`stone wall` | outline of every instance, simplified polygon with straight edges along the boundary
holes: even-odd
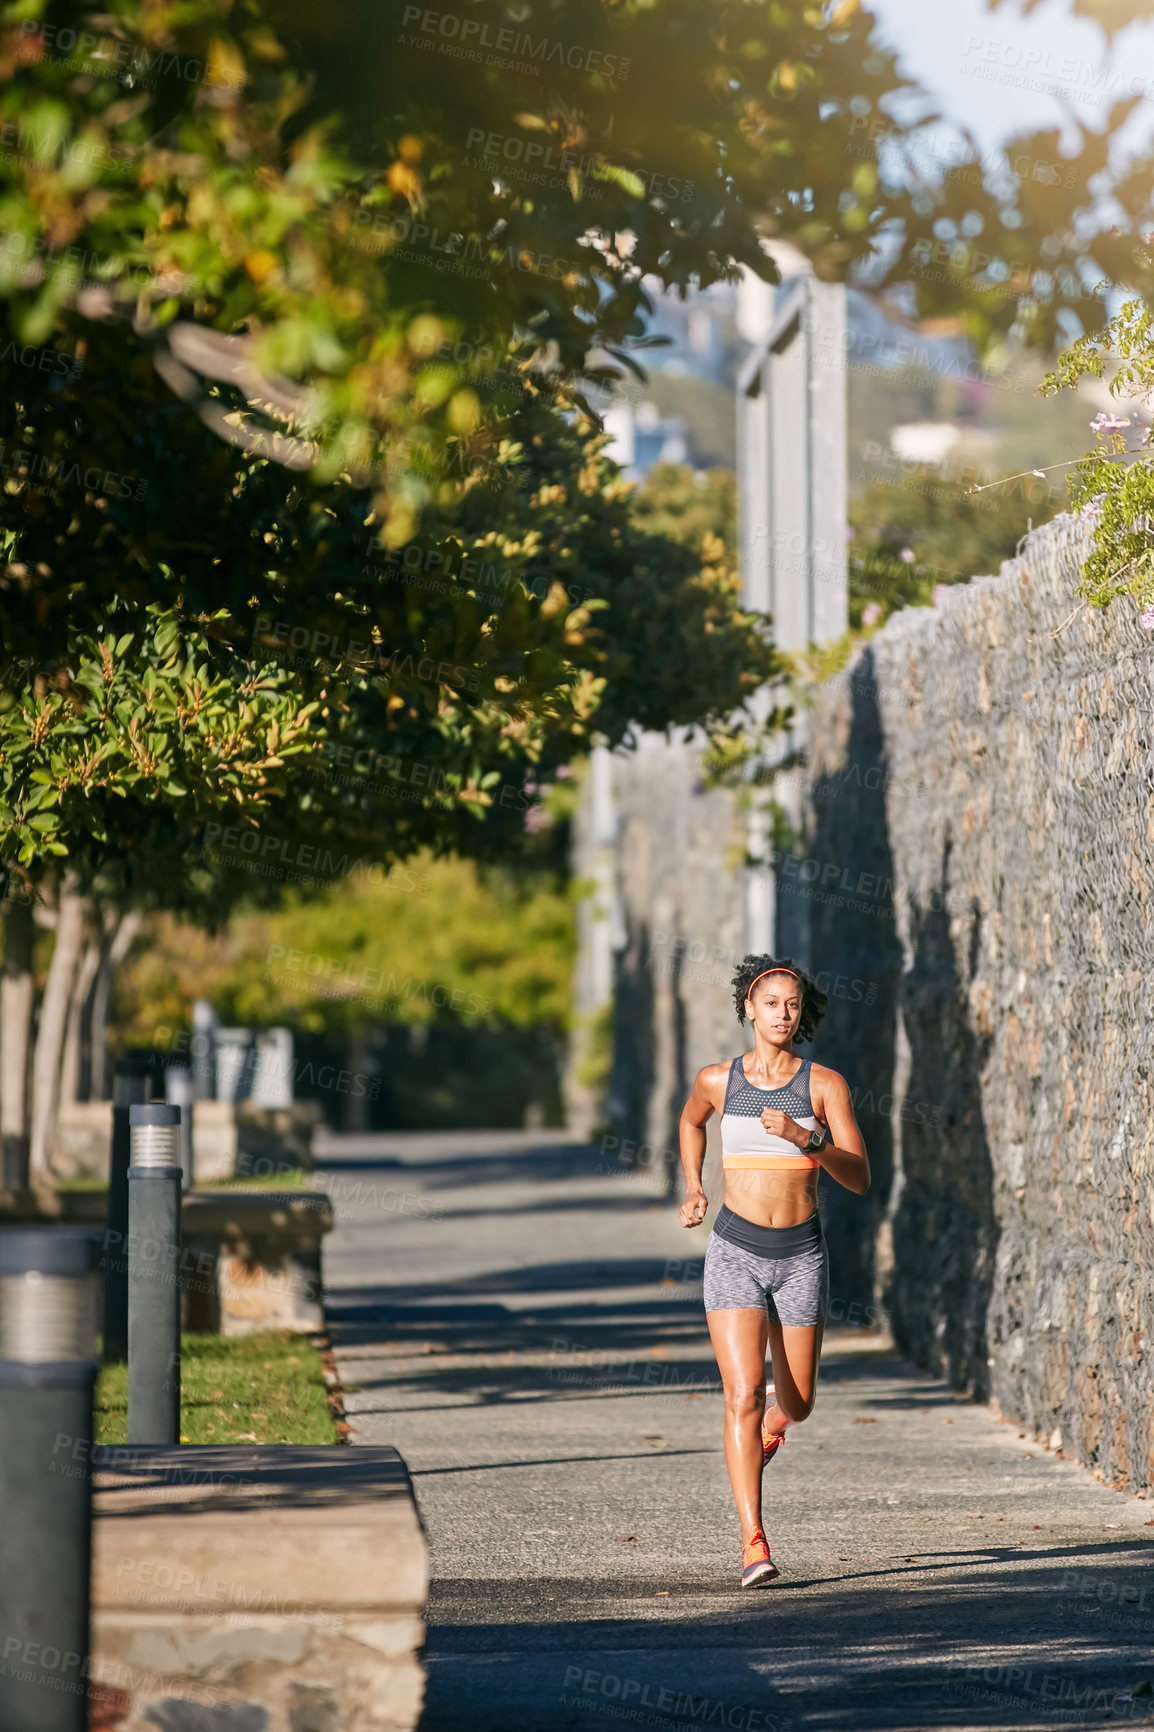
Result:
[[[1125,601],[1104,613],[1078,606],[1075,592],[1083,532],[1068,518],[1037,531],[1001,573],[949,591],[941,607],[899,613],[821,694],[813,719],[809,785],[810,837],[794,891],[809,903],[812,961],[876,985],[874,1006],[835,1000],[823,1038],[838,1048],[876,1165],[873,1232],[861,1241],[862,1270],[887,1308],[899,1343],[921,1364],[946,1371],[955,1387],[998,1400],[1003,1410],[1119,1485],[1150,1483],[1154,1379],[1144,1347],[1154,1325],[1154,1158],[1151,996],[1154,979],[1154,645]]]
[[[1000,575],[949,589],[940,607],[897,614],[817,696],[810,718],[803,841],[775,867],[776,934],[822,981],[831,1002],[813,1054],[848,1077],[875,1178],[865,1200],[822,1182],[836,1302],[884,1308],[903,1351],[1122,1485],[1150,1482],[1154,1387],[1144,1348],[1154,1328],[1154,1024],[1154,644],[1125,601],[1103,613],[1078,605],[1076,586],[1084,532],[1067,517],[1035,533]],[[678,1113],[698,1065],[743,1048],[728,981],[745,938],[744,818],[732,794],[703,791],[695,748],[646,739],[635,754],[615,754],[617,910],[610,1118],[620,1134],[674,1153]],[[713,1124],[706,1189],[721,1200]]]

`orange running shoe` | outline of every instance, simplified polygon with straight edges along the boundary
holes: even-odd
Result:
[[[768,1544],[762,1529],[758,1528],[743,1549],[743,1569],[741,1588],[763,1587],[768,1585],[779,1573],[771,1559]]]

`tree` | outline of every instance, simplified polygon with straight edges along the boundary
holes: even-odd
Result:
[[[0,1190],[16,1190],[26,1183],[29,1157],[28,1075],[35,988],[33,969],[33,897],[31,891],[20,885],[13,896],[5,895],[3,930],[3,954],[0,963],[0,1150],[3,1156]],[[7,894],[12,885],[6,878],[3,888]]]
[[[494,449],[506,403],[518,393],[520,353],[565,379],[586,372],[593,357],[644,338],[645,275],[682,288],[719,280],[740,261],[771,277],[758,232],[796,236],[829,275],[868,255],[887,213],[866,170],[877,156],[869,141],[847,160],[851,99],[874,110],[903,88],[892,58],[870,45],[872,19],[852,0],[826,12],[800,4],[704,6],[685,0],[632,9],[563,2],[517,8],[482,0],[465,20],[407,7],[387,19],[365,0],[338,0],[326,9],[195,0],[177,13],[126,3],[115,16],[43,5],[9,29],[6,114],[23,148],[7,160],[5,272],[15,328],[25,343],[128,313],[162,375],[224,439],[324,473],[375,473],[389,541],[400,545],[442,483],[436,459],[466,460]],[[497,52],[440,52],[463,31]],[[205,384],[209,379],[238,387],[237,413]]]
[[[172,449],[123,381],[86,435],[148,484],[143,501],[87,496],[83,474],[64,509],[19,523],[20,494],[0,498],[25,560],[51,567],[82,618],[88,603],[101,632],[74,631],[69,664],[31,677],[0,719],[0,849],[28,864],[39,849],[64,853],[86,873],[113,875],[128,894],[146,894],[159,873],[180,875],[189,902],[217,899],[220,874],[198,872],[189,856],[195,839],[238,828],[247,838],[231,846],[242,884],[253,837],[262,860],[340,838],[343,849],[390,859],[418,847],[500,850],[516,833],[499,793],[585,749],[593,726],[616,742],[634,721],[650,728],[726,721],[777,665],[764,631],[737,608],[737,582],[723,546],[704,554],[649,532],[630,512],[630,494],[589,423],[528,399],[512,423],[519,454],[425,517],[424,534],[388,559],[373,559],[365,492],[298,481],[267,461],[233,453],[193,423],[192,439]],[[77,437],[80,408],[61,393],[40,424],[60,423],[59,451]],[[418,803],[395,797],[414,770],[426,792]],[[222,499],[209,538],[203,520],[212,498]],[[484,811],[497,821],[482,840],[475,818]],[[168,472],[182,460],[184,487]],[[150,512],[165,520],[150,538]],[[226,462],[234,485],[219,485]]]
[[[696,472],[684,465],[661,462],[654,465],[634,496],[634,517],[647,529],[701,550],[706,546],[706,537],[712,537],[723,545],[732,559],[737,541],[737,478],[732,470],[720,468]]]
[[[150,916],[146,937],[118,985],[117,1038],[125,1044],[180,1051],[195,997],[209,997],[224,1022],[252,1025],[287,1024],[297,1033],[294,1087],[301,1096],[320,1095],[331,1118],[356,1101],[378,1113],[387,1105],[404,1122],[406,1101],[417,1086],[436,1095],[424,1105],[438,1119],[455,1110],[469,1123],[520,1122],[519,1106],[552,1093],[568,1019],[574,932],[573,893],[558,873],[481,868],[464,859],[436,860],[422,854],[381,884],[358,879],[311,896],[289,890],[279,908],[237,910],[226,931],[210,938],[167,915]],[[379,1053],[384,1069],[368,1084],[363,1074]],[[425,1036],[436,1033],[434,1051],[424,1055]]]
[[[993,486],[977,491],[961,481],[941,476],[930,466],[916,466],[893,481],[875,480],[851,502],[849,513],[853,537],[850,546],[850,623],[853,628],[879,624],[899,606],[928,604],[937,585],[965,581],[977,575],[997,573],[1003,560],[1012,558],[1029,525],[1045,521],[1053,506],[1045,481],[1030,474],[1011,486]]]
[[[856,0],[833,6],[664,3],[646,8],[479,4],[466,17],[402,8],[394,41],[360,0],[315,10],[196,0],[178,13],[126,3],[114,17],[43,6],[9,26],[4,111],[20,148],[5,160],[0,285],[20,347],[8,345],[5,635],[22,673],[9,676],[4,824],[8,857],[64,849],[79,867],[163,861],[236,808],[286,840],[297,816],[404,849],[481,842],[462,817],[486,807],[487,789],[598,732],[619,738],[630,724],[716,723],[770,670],[756,627],[737,616],[735,586],[716,565],[664,586],[665,552],[627,529],[579,392],[645,343],[646,279],[684,290],[748,267],[773,277],[761,239],[788,235],[831,277],[859,266],[882,284],[913,282],[919,310],[960,312],[980,339],[1020,326],[1042,339],[1067,315],[1092,330],[1103,314],[1085,273],[1124,250],[1075,221],[1106,145],[1095,140],[1058,180],[1006,169],[987,185],[969,163],[927,180],[891,113],[904,85]],[[432,766],[454,796],[422,815],[295,792],[310,747],[381,749]],[[509,589],[496,609],[470,579],[487,568]],[[1026,239],[1049,263],[1045,278],[1013,268]],[[303,639],[290,678],[276,661],[281,635]],[[92,690],[111,637],[123,664]]]

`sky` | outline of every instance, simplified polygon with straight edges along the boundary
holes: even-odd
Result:
[[[984,153],[998,148],[1009,136],[1052,126],[1062,127],[1062,152],[1074,154],[1078,133],[1071,116],[1091,132],[1103,129],[1112,100],[1133,89],[1144,96],[1127,135],[1134,137],[1154,131],[1154,21],[1147,18],[1128,27],[1109,49],[1102,31],[1088,20],[1072,17],[1068,0],[1048,0],[1027,17],[1012,3],[990,9],[982,0],[867,0],[888,46],[898,51],[901,68],[931,92],[944,113],[972,129]],[[1136,14],[1147,9],[1137,0]]]

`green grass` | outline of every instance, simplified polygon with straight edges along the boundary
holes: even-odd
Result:
[[[284,1331],[268,1331],[235,1338],[199,1334],[182,1336],[181,1441],[193,1444],[334,1444],[339,1440],[328,1406],[320,1356],[305,1336]],[[123,1363],[103,1367],[96,1388],[95,1441],[111,1444],[127,1441],[127,1367]]]
[[[73,1192],[83,1192],[88,1193],[108,1190],[108,1181],[106,1177],[94,1174],[81,1174],[72,1176],[57,1183],[55,1189],[62,1194]]]
[[[282,1190],[307,1189],[315,1175],[310,1171],[299,1167],[291,1167],[277,1173],[252,1176],[236,1175],[223,1179],[204,1181],[203,1188],[209,1190],[232,1189],[257,1190]],[[199,1182],[194,1185],[194,1190],[202,1188]]]

